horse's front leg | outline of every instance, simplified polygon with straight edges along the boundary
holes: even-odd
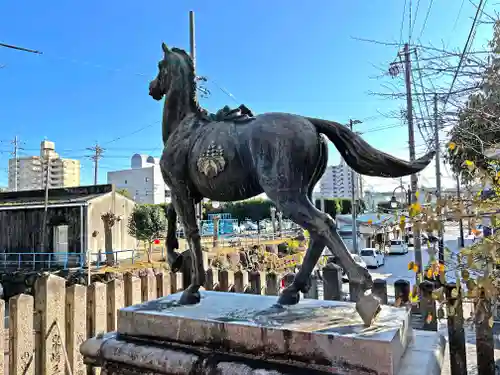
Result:
[[[166,239],[167,255],[167,260],[171,268],[172,272],[177,272],[181,269],[183,261],[183,256],[174,250],[179,249],[179,245],[177,237],[177,214],[173,205],[169,204],[167,207],[167,235]]]
[[[201,243],[201,239],[197,222],[195,207],[195,201],[187,196],[184,192],[179,194],[172,194],[172,202],[175,210],[180,217],[183,224],[186,238],[190,246],[192,257],[192,279],[191,284],[184,291],[179,302],[182,304],[197,304],[200,300],[199,288],[205,284],[205,273],[202,254]]]

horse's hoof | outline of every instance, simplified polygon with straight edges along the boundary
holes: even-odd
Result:
[[[182,267],[183,263],[183,255],[180,254],[175,252],[170,252],[172,253],[169,253],[167,258],[172,272],[175,273],[179,271]]]
[[[281,305],[294,305],[298,303],[300,299],[300,294],[298,290],[296,288],[291,285],[283,290],[278,299],[278,304]]]
[[[356,309],[358,313],[362,319],[366,327],[370,327],[375,319],[381,311],[381,303],[378,298],[371,294],[367,294],[360,297],[356,304]]]
[[[188,287],[182,294],[180,299],[179,302],[181,305],[192,305],[197,304],[200,302],[201,298],[199,291],[197,290],[194,291],[191,287]]]

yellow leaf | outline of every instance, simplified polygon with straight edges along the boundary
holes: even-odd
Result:
[[[474,162],[469,160],[465,160],[465,165],[469,166],[473,166],[474,164]]]
[[[442,274],[445,272],[445,268],[444,264],[439,264],[439,273]]]
[[[415,196],[418,200],[420,193],[419,191],[418,191],[415,192]]]
[[[469,271],[465,269],[461,271],[462,278],[465,282],[466,281],[468,280],[470,275],[469,276]]]
[[[368,220],[367,223],[368,225],[372,225],[372,220]]]
[[[411,260],[408,264],[408,270],[410,270],[410,271],[414,269],[415,263],[412,261]]]
[[[416,264],[414,264],[413,269],[413,270],[416,274],[419,270],[418,265]]]
[[[490,316],[489,320],[488,321],[489,327],[492,328],[494,324],[494,321],[493,316]]]
[[[451,298],[457,298],[458,296],[458,291],[455,287],[453,290],[452,288],[451,294]]]
[[[427,271],[426,277],[429,279],[431,279],[433,276],[433,271],[431,267],[429,267]]]
[[[456,147],[456,144],[454,142],[450,142],[448,145],[449,150],[453,151]]]

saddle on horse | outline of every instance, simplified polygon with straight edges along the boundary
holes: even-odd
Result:
[[[252,111],[243,104],[238,107],[234,109],[232,109],[227,105],[213,114],[206,112],[207,119],[211,121],[224,121],[243,122],[248,121],[254,118]]]

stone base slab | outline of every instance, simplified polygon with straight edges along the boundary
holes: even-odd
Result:
[[[189,347],[171,347],[164,344],[136,341],[128,341],[117,337],[116,332],[97,338],[88,339],[81,347],[86,363],[103,368],[103,374],[110,375],[189,375],[193,374],[245,375],[347,375],[385,375],[385,373],[332,366],[328,368],[319,369],[314,366],[308,366],[303,363],[287,363],[266,361],[258,358],[251,358],[243,356],[222,354],[215,351]],[[445,347],[445,339],[439,333],[415,330],[413,339],[403,356],[401,368],[395,375],[440,375]]]
[[[180,293],[141,304],[120,309],[118,315],[118,335],[129,340],[143,340],[196,347],[232,355],[239,355],[282,363],[291,363],[321,370],[339,368],[346,374],[396,374],[400,367],[402,357],[411,338],[410,312],[404,308],[384,307],[371,327],[366,328],[356,312],[355,303],[307,299],[294,306],[276,306],[276,297],[256,295],[203,291],[200,304],[192,306],[179,306]]]

